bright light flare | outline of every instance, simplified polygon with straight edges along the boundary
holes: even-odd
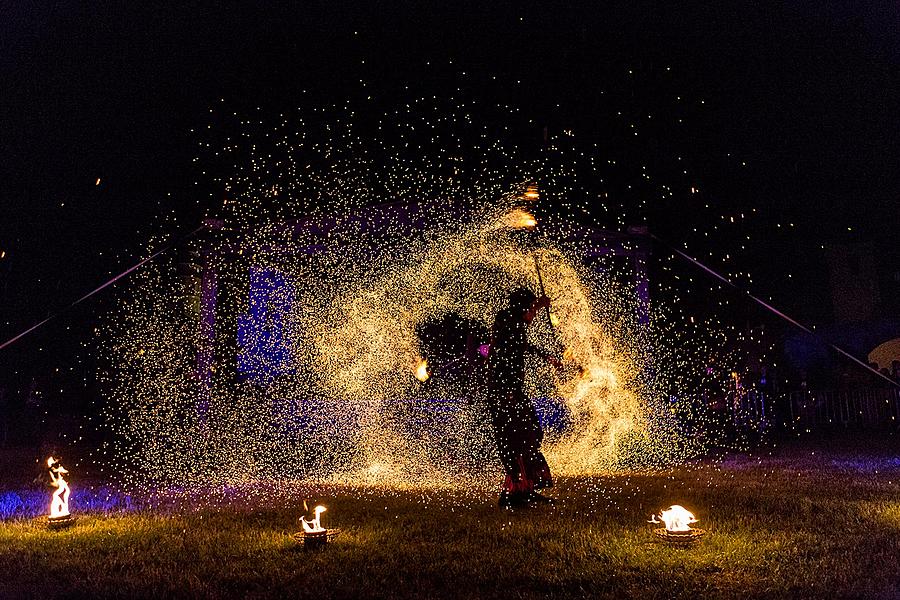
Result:
[[[415,376],[419,381],[423,383],[429,379],[431,375],[428,368],[428,363],[426,359],[420,359],[417,363],[415,371]]]
[[[540,196],[537,185],[532,184],[527,186],[526,190],[523,195],[524,198],[528,200],[534,201],[538,200]]]
[[[672,505],[668,509],[663,511],[658,515],[653,515],[650,523],[663,523],[667,532],[687,532],[693,529],[689,526],[697,521],[693,514],[680,505]]]

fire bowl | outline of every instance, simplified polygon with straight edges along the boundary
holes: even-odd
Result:
[[[334,539],[340,533],[340,529],[326,529],[325,531],[317,532],[297,532],[292,537],[307,549],[322,548]]]
[[[72,514],[58,517],[48,517],[48,528],[52,530],[61,529],[71,526],[75,522],[75,518]]]
[[[673,546],[686,547],[691,546],[699,542],[706,533],[704,529],[693,529],[683,532],[673,532],[669,531],[664,528],[658,528],[653,530],[654,534],[663,541],[668,544]]]

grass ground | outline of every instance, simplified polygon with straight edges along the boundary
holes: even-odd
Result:
[[[318,490],[319,497],[329,506],[323,520],[343,533],[324,551],[303,551],[289,536],[298,528],[297,509],[266,499],[237,502],[227,508],[82,514],[71,529],[49,532],[43,518],[0,521],[0,598],[56,597],[302,597],[319,598],[398,597],[787,598],[900,598],[900,461],[890,456],[798,451],[687,467],[664,473],[560,481],[553,493],[559,500],[555,506],[514,512],[498,510],[488,496],[453,496],[446,492]],[[676,502],[693,510],[709,534],[696,548],[670,548],[654,540],[647,516]]]

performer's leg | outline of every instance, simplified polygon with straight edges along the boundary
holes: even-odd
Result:
[[[504,507],[510,507],[521,505],[524,497],[520,489],[520,468],[510,434],[510,416],[507,411],[496,408],[491,413],[491,422],[497,451],[504,473],[504,478],[500,487],[499,506]]]
[[[523,467],[524,476],[533,483],[533,487],[537,489],[553,486],[552,476],[545,458],[541,452],[541,444],[543,437],[543,432],[534,406],[529,398],[521,398],[519,415],[520,423],[520,433],[518,437],[519,451],[523,457]]]
[[[530,473],[535,485],[535,489],[543,489],[553,487],[554,483],[551,471],[547,462],[541,451],[537,450],[532,457],[530,468]]]

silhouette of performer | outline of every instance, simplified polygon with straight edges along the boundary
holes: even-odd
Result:
[[[539,298],[527,288],[518,288],[510,295],[508,307],[497,314],[492,334],[492,339],[487,359],[488,367],[488,406],[498,452],[506,475],[498,502],[502,508],[551,501],[535,491],[553,486],[553,480],[549,467],[540,450],[543,434],[533,401],[525,395],[525,352],[533,352],[559,366],[559,362],[527,342],[527,327],[541,308],[549,306],[549,298]]]

